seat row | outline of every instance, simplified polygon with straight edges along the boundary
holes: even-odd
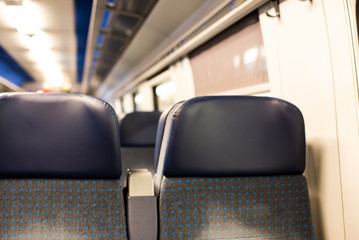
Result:
[[[9,239],[175,239],[314,239],[307,183],[303,173],[305,166],[305,135],[303,118],[298,108],[285,101],[268,97],[224,96],[198,97],[176,104],[166,112],[153,114],[148,125],[143,122],[139,126],[156,126],[159,118],[155,148],[145,154],[129,149],[139,139],[143,147],[153,147],[153,128],[126,127],[127,123],[123,122],[119,125],[117,117],[111,106],[102,100],[82,95],[62,94],[0,94],[0,239]],[[142,161],[141,155],[154,155],[153,165]],[[135,114],[126,118],[130,126],[137,126]],[[155,170],[150,171],[136,168],[151,168]]]

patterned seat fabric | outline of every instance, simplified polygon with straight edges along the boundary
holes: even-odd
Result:
[[[288,176],[248,177],[214,178],[164,178],[162,182],[163,187],[159,198],[160,212],[160,223],[161,227],[159,235],[162,239],[267,239],[313,239],[313,234],[309,201],[305,176]]]
[[[87,180],[36,179],[0,179],[0,213],[1,217],[0,230],[0,239],[127,239],[126,234],[126,229],[122,189],[119,184],[119,180]]]

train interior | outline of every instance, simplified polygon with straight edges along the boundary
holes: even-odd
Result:
[[[359,240],[359,194],[356,185],[359,181],[359,115],[358,4],[356,0],[115,0],[0,0],[0,239],[265,239]]]

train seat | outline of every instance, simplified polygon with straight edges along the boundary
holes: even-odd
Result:
[[[63,94],[0,94],[0,239],[127,239],[123,192],[119,182],[121,171],[118,120],[112,108],[106,103],[98,99],[81,95]]]
[[[120,121],[120,137],[122,161],[122,171],[121,184],[126,185],[126,174],[127,169],[148,169],[154,175],[154,151],[156,139],[157,127],[161,112],[154,111],[152,112],[133,112],[126,115]]]
[[[280,239],[313,239],[313,231],[306,179],[302,174],[305,168],[305,135],[303,118],[298,108],[291,104],[282,100],[264,97],[234,96],[212,96],[194,98],[174,106],[164,118],[164,125],[159,128],[158,138],[163,142],[155,147],[158,154],[156,160],[157,172],[155,178],[156,191],[159,199],[159,239]]]

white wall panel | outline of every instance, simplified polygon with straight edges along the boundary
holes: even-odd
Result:
[[[269,76],[272,90],[272,96],[283,98],[297,105],[303,113],[306,126],[307,150],[307,165],[306,174],[309,184],[313,216],[313,220],[315,227],[316,239],[336,240],[345,239],[344,234],[343,207],[341,185],[341,178],[337,131],[336,107],[332,68],[331,56],[324,9],[321,0],[311,1],[285,1],[280,4],[281,18],[270,18],[265,14],[266,8],[261,9],[260,19],[263,32],[264,43],[267,50],[268,67],[273,69],[269,71]]]
[[[355,15],[350,14],[354,12],[348,1],[323,1],[324,10],[325,10],[329,40],[333,65],[333,75],[336,99],[337,120],[338,130],[339,150],[342,184],[344,215],[346,240],[359,239],[359,230],[358,226],[359,220],[359,193],[358,189],[359,177],[358,171],[359,167],[359,158],[358,113],[357,108],[358,104],[357,87],[357,80],[355,58],[356,49],[358,40],[357,35]],[[354,17],[353,20],[349,18],[350,15]]]
[[[184,57],[183,59],[177,62],[170,67],[170,74],[171,80],[173,80],[175,84],[175,102],[186,100],[190,98],[195,97],[195,92],[194,83],[191,66],[188,57]]]

